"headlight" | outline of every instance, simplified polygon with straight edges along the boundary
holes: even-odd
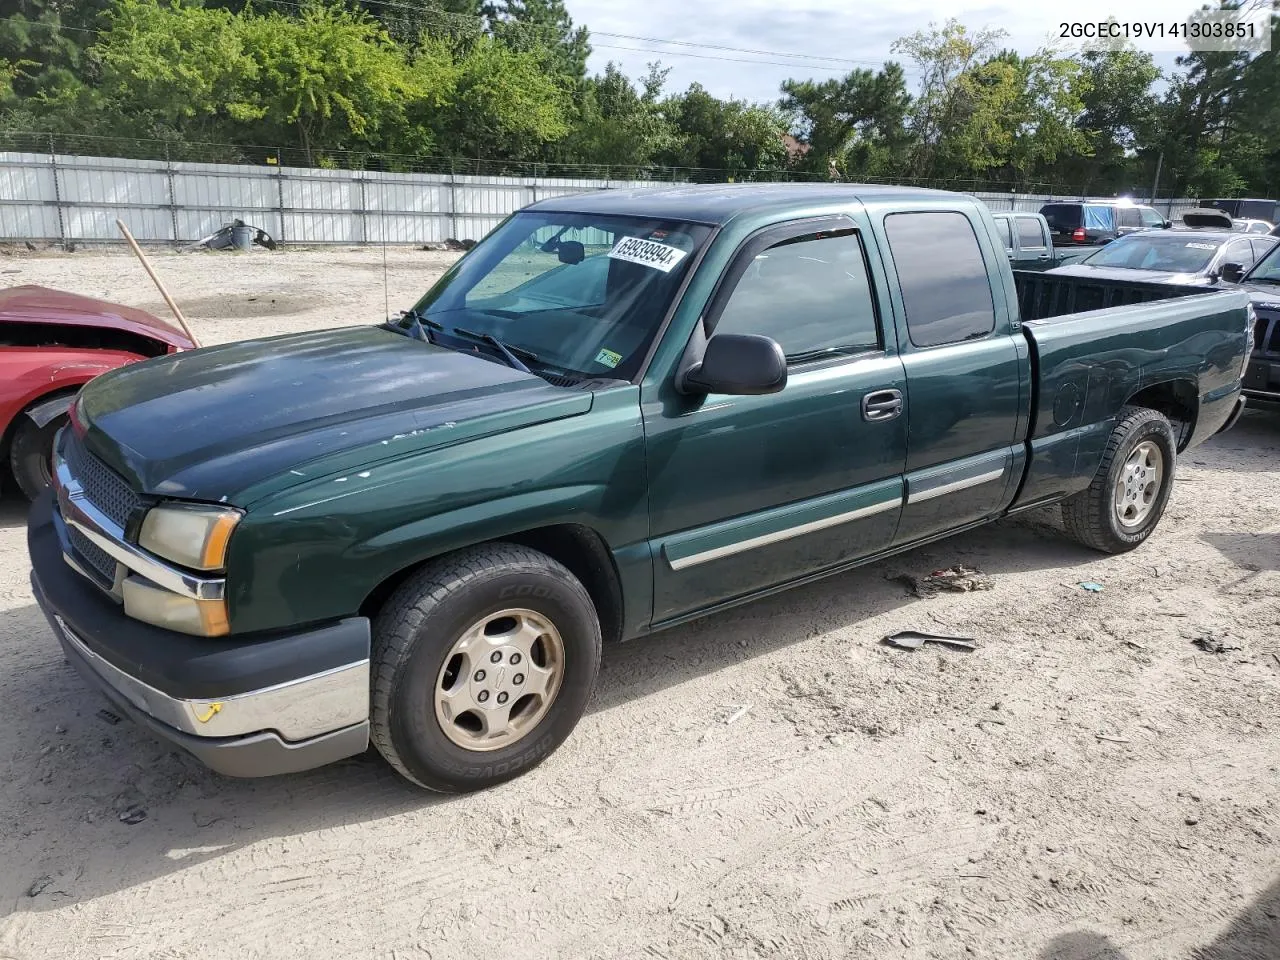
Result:
[[[171,504],[153,507],[144,518],[139,535],[139,544],[143,549],[182,566],[203,571],[222,570],[225,565],[227,546],[232,532],[240,519],[240,512],[229,508],[190,504]]]
[[[230,632],[225,602],[221,600],[201,600],[180,596],[150,583],[141,577],[131,576],[122,581],[122,597],[125,614],[134,619],[185,634],[210,637],[221,636]]]

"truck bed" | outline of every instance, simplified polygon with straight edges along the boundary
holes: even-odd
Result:
[[[1029,346],[1033,373],[1026,476],[1017,502],[1026,505],[1081,490],[1091,482],[1120,408],[1144,392],[1169,408],[1183,448],[1200,442],[1217,431],[1232,413],[1247,351],[1249,295],[1243,291],[1066,276],[1049,276],[1033,271],[1013,271],[1024,333]],[[1172,415],[1183,409],[1190,411],[1188,420]]]
[[[1015,269],[1013,273],[1018,296],[1019,311],[1023,321],[1037,320],[1090,311],[1217,292],[1217,288],[1197,286],[1095,278],[1069,275],[1047,275],[1040,271]]]

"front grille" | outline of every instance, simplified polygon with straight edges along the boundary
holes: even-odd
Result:
[[[85,566],[90,574],[97,574],[100,578],[100,585],[109,590],[114,586],[116,569],[116,560],[96,545],[78,529],[68,525],[67,534],[78,558],[86,562],[81,566]]]
[[[100,460],[85,449],[80,439],[69,430],[64,452],[66,464],[72,476],[81,486],[88,501],[101,512],[122,528],[126,528],[130,515],[143,504],[141,496],[131,489],[128,483],[112,471]]]

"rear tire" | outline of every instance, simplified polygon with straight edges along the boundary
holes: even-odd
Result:
[[[28,500],[34,500],[51,485],[51,462],[54,436],[69,418],[64,414],[56,417],[42,428],[23,413],[19,417],[10,448],[10,469],[18,485]]]
[[[515,544],[498,543],[464,549],[427,565],[398,588],[373,621],[371,729],[373,743],[390,765],[409,780],[431,790],[456,793],[481,789],[509,780],[539,764],[568,737],[583,713],[594,688],[601,658],[601,633],[596,611],[587,590],[565,567],[542,553]]]
[[[1172,490],[1176,460],[1176,442],[1172,426],[1163,414],[1148,408],[1128,406],[1122,408],[1117,423],[1109,439],[1098,471],[1088,488],[1062,502],[1062,514],[1067,534],[1079,543],[1099,551],[1114,554],[1134,549],[1151,535],[1163,514]]]

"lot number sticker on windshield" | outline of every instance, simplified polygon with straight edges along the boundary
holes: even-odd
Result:
[[[1217,250],[1217,245],[1215,244],[1198,242],[1189,242],[1184,245],[1188,248],[1191,248],[1207,250]]]
[[[610,258],[648,266],[663,272],[668,272],[682,261],[687,251],[661,243],[636,237],[624,237],[618,241],[608,254]]]

